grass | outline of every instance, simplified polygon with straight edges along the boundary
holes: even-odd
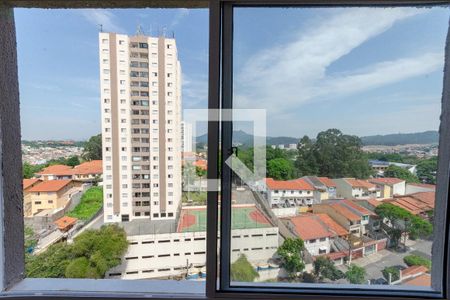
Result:
[[[416,255],[408,255],[404,257],[404,262],[409,266],[424,266],[430,270],[431,270],[431,260],[428,259],[424,257]]]
[[[77,218],[84,221],[88,220],[94,216],[102,206],[103,202],[103,191],[102,187],[91,187],[82,195],[80,203],[71,211],[66,215]]]
[[[206,192],[199,192],[195,191],[191,192],[183,192],[182,197],[182,202],[187,204],[188,200],[192,200],[194,204],[200,204],[204,205],[206,204],[207,194]]]

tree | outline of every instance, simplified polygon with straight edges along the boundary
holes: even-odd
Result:
[[[73,244],[59,243],[50,246],[44,253],[37,255],[26,255],[26,276],[38,278],[103,278],[107,270],[120,264],[122,255],[124,254],[128,246],[125,231],[117,225],[105,225],[97,230],[87,230],[74,239]]]
[[[92,136],[86,143],[83,150],[82,157],[86,160],[90,161],[91,160],[101,160],[102,158],[102,136],[103,135],[99,134],[98,135]]]
[[[242,253],[239,258],[232,264],[231,265],[231,271],[230,269],[231,276],[231,280],[234,281],[249,282],[253,282],[256,278],[260,277],[258,273],[248,261],[246,256]]]
[[[356,266],[358,265],[351,264],[346,273],[345,274],[346,279],[351,283],[354,284],[361,284],[365,283],[365,279],[366,273],[365,269],[362,267]]]
[[[387,221],[388,228],[387,233],[395,248],[398,248],[402,236],[404,236],[406,241],[406,236],[409,235],[414,238],[423,237],[427,237],[432,234],[433,228],[431,223],[416,216],[404,209],[390,203],[384,203],[375,208],[375,213],[382,218]]]
[[[281,267],[284,268],[290,278],[295,278],[298,272],[302,272],[304,270],[305,266],[303,259],[304,241],[298,238],[296,239],[288,238],[284,240],[282,245],[278,248],[277,253],[281,260]]]
[[[291,161],[288,160],[283,158],[274,158],[276,159],[269,160],[267,163],[267,177],[273,178],[277,180],[288,180],[293,178],[294,176],[294,171],[295,173],[294,167]]]
[[[337,129],[329,129],[319,133],[315,141],[313,141],[306,136],[301,139],[297,147],[298,151],[298,157],[296,161],[296,166],[300,176],[312,175],[325,176],[333,178],[351,177],[362,178],[368,178],[372,173],[366,156],[362,150],[362,143],[359,137],[344,134]]]
[[[396,281],[400,279],[400,272],[399,268],[392,266],[391,267],[387,267],[382,270],[383,277],[388,281],[388,283]]]
[[[79,165],[81,163],[79,157],[75,155],[73,156],[72,156],[66,159],[65,163],[66,165],[74,167],[75,166]]]
[[[408,183],[418,183],[419,181],[417,177],[406,169],[394,165],[390,165],[384,172],[384,176],[387,177],[392,177],[402,179],[406,181]]]
[[[32,165],[26,162],[24,163],[23,164],[23,177],[24,179],[28,179],[34,177],[35,173],[36,173],[42,170],[45,166],[46,165]]]
[[[331,259],[327,257],[326,257],[321,256],[317,257],[313,264],[314,275],[320,279],[322,280],[322,279],[326,278],[332,280],[337,280],[342,278],[344,274],[336,268],[336,267]]]
[[[422,160],[417,164],[417,176],[420,180],[420,181],[431,184],[436,184],[437,164],[437,157],[433,157],[428,159]]]

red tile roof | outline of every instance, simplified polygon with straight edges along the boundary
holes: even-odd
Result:
[[[30,179],[23,179],[23,190],[25,190],[30,187],[34,184],[41,181],[40,179],[36,178],[32,178]]]
[[[384,201],[405,209],[411,213],[415,215],[420,214],[424,212],[430,211],[434,209],[435,192],[421,192],[417,193],[403,196],[397,196],[391,199],[386,199]]]
[[[44,181],[36,185],[29,190],[29,192],[56,192],[60,190],[73,181],[71,180],[47,180],[49,181]]]
[[[352,178],[345,178],[346,181],[353,187],[357,187],[369,189],[373,189],[377,186],[365,180],[356,179]]]
[[[422,286],[428,287],[431,286],[431,275],[429,274],[423,274],[411,279],[409,279],[405,281],[402,283],[403,285]]]
[[[103,171],[102,166],[102,160],[91,160],[93,161],[88,161],[76,166],[71,170],[73,175],[74,174],[78,175],[97,174],[102,174]]]
[[[409,196],[419,200],[420,201],[426,203],[429,207],[434,208],[435,206],[435,192],[417,192],[419,193],[410,194]]]
[[[59,230],[65,231],[66,230],[77,222],[78,219],[76,218],[71,217],[67,216],[63,216],[63,217],[55,221],[54,224],[56,224]]]
[[[324,223],[322,223],[318,217],[312,214],[307,214],[305,215],[301,215],[289,218],[287,218],[291,221],[295,228],[295,230],[301,239],[305,241],[309,240],[335,236],[327,227]]]
[[[207,170],[207,160],[199,159],[201,160],[197,160],[192,163],[193,166],[200,168],[204,170]]]
[[[328,215],[323,213],[318,213],[320,214],[316,214],[317,216],[328,228],[330,230],[338,236],[343,236],[348,235],[349,232],[343,227],[336,222]]]
[[[358,211],[359,212],[364,215],[374,215],[374,213],[363,207],[357,204],[350,200],[346,199],[345,200],[341,200],[340,202],[349,207],[353,209]]]
[[[338,203],[332,203],[327,205],[331,206],[336,212],[337,212],[343,216],[347,219],[351,221],[356,221],[361,220],[361,217],[352,212],[351,210],[344,206]]]
[[[432,184],[428,184],[414,183],[408,183],[408,185],[410,185],[420,187],[427,188],[435,190],[436,188],[436,186]]]
[[[271,190],[314,190],[314,187],[308,183],[305,179],[301,178],[293,180],[285,181],[273,180],[275,179],[270,178],[266,178],[266,183],[267,187]]]
[[[336,186],[335,182],[331,179],[327,177],[317,177],[319,181],[323,184],[328,187],[336,187]]]
[[[370,179],[369,182],[377,184],[387,185],[391,185],[391,186],[395,184],[401,183],[406,181],[401,179],[395,178],[373,178],[375,179]]]
[[[52,165],[45,168],[36,174],[43,175],[61,175],[59,176],[68,175],[72,175],[72,167],[64,165]]]
[[[376,207],[384,203],[381,201],[379,201],[375,199],[371,198],[372,199],[367,199],[367,202],[374,207]]]

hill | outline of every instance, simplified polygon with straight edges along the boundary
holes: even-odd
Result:
[[[253,135],[240,130],[236,131],[233,131],[233,143],[237,143],[246,146],[251,146],[253,143]],[[288,137],[267,137],[267,142],[266,140],[267,145],[293,144],[297,143],[299,139],[298,138]],[[203,134],[205,135],[198,136],[196,140],[197,143],[206,143],[207,141],[207,134]]]
[[[384,145],[391,146],[395,145],[416,144],[427,144],[438,143],[439,135],[437,131],[424,131],[426,132],[410,133],[406,133],[408,134],[403,133],[383,135],[379,135],[360,137],[364,145]]]

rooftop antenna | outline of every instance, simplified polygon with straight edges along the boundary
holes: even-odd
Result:
[[[99,31],[102,32],[103,32],[103,25],[102,24],[98,24],[99,28]]]

